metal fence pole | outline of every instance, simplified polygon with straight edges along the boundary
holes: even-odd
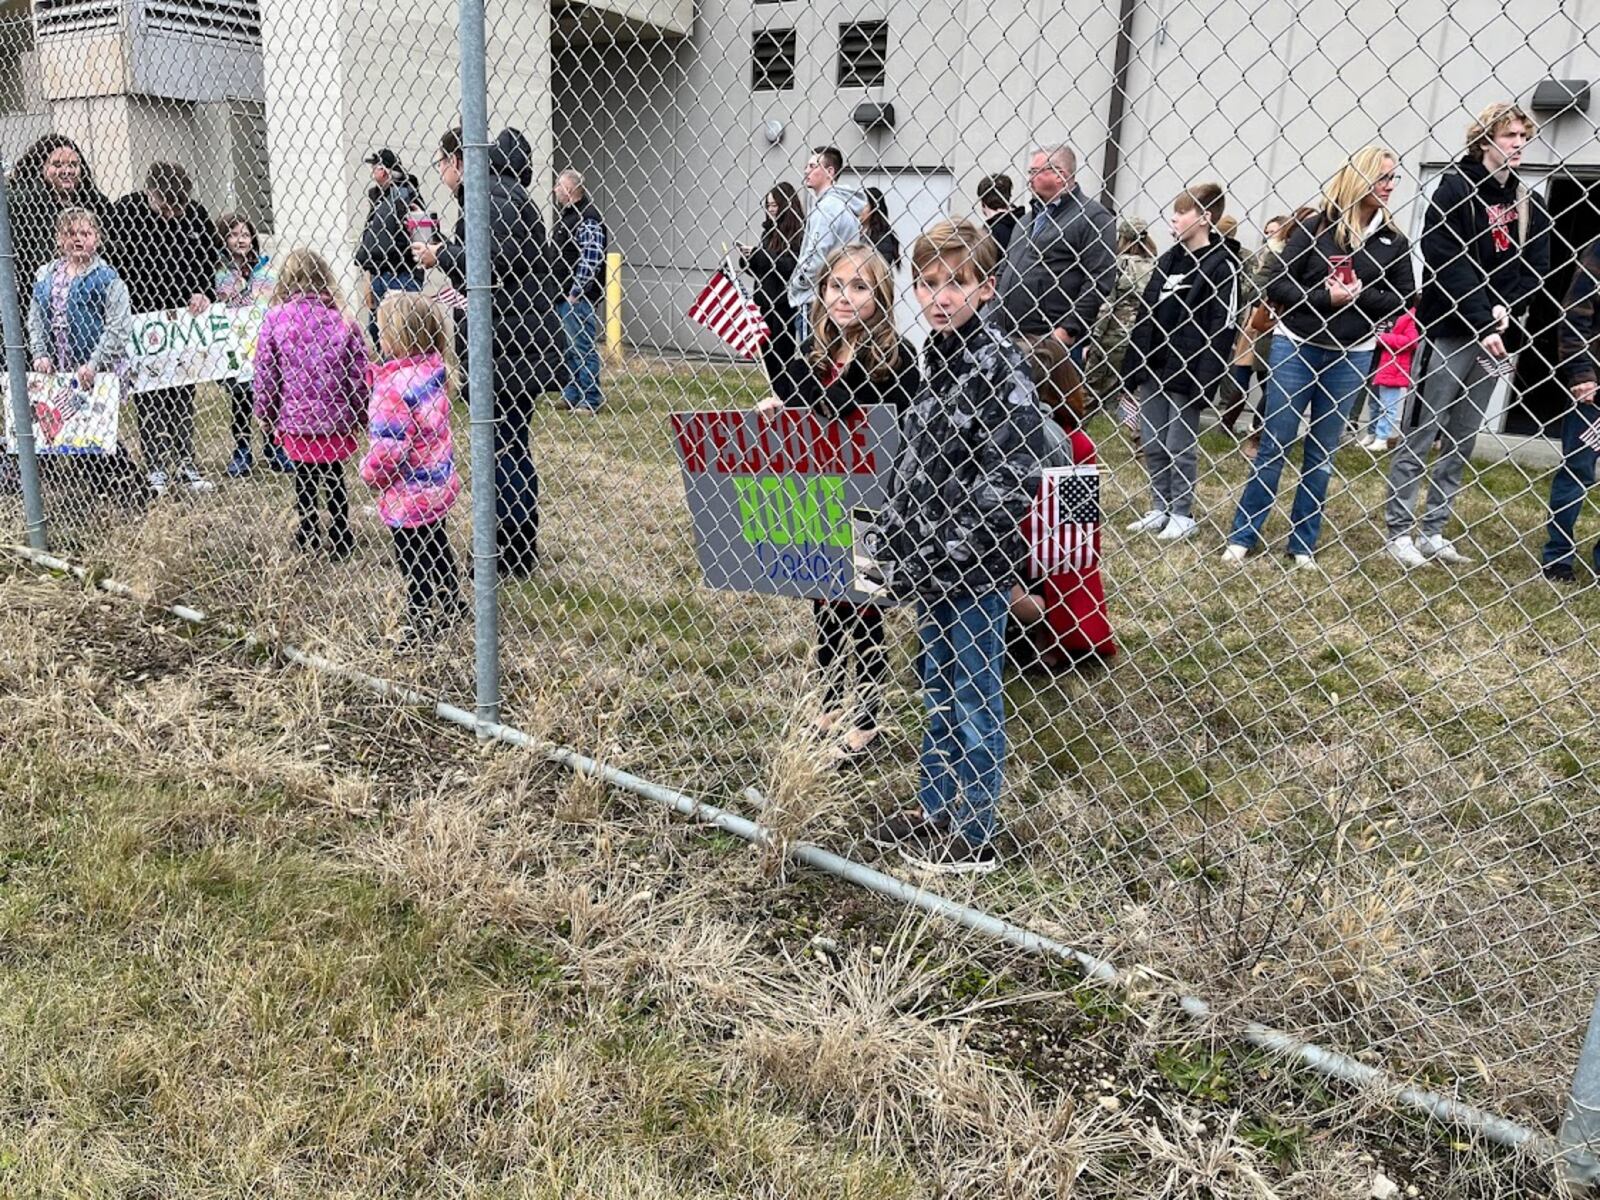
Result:
[[[27,543],[35,550],[47,549],[41,484],[33,428],[32,414],[27,395],[26,382],[28,349],[25,328],[19,306],[15,251],[9,208],[9,185],[5,178],[5,164],[0,164],[0,318],[3,322],[7,379],[16,438],[19,473],[23,496]]]
[[[468,379],[472,477],[472,532],[475,596],[476,715],[481,722],[499,721],[500,693],[498,653],[498,575],[495,478],[491,266],[485,11],[484,0],[459,0],[459,30],[466,267]]]
[[[1559,1132],[1558,1141],[1563,1150],[1564,1172],[1570,1183],[1600,1190],[1600,1123],[1600,993],[1598,993],[1576,1070],[1564,1119]]]

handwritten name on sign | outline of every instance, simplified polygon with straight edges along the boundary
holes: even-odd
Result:
[[[748,410],[678,413],[672,419],[699,561],[705,585],[716,589],[869,603],[872,599],[852,591],[850,512],[854,507],[880,507],[899,442],[898,418],[891,407],[873,406],[844,419],[825,417],[806,409],[783,409],[765,419]]]

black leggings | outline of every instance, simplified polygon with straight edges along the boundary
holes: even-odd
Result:
[[[816,662],[823,684],[822,707],[825,712],[837,711],[845,700],[853,667],[859,704],[854,715],[854,726],[860,729],[876,729],[888,676],[883,609],[877,606],[815,600],[814,605],[817,641]]]
[[[457,560],[448,537],[446,522],[442,519],[431,524],[407,528],[392,528],[397,562],[407,583],[407,616],[414,625],[427,622],[436,604],[442,615],[450,617],[459,613],[462,607]]]
[[[349,504],[342,463],[297,463],[292,464],[296,511],[299,523],[295,542],[300,549],[308,549],[318,541],[319,533],[318,504],[319,492],[325,493],[329,517],[328,528],[328,548],[337,553],[348,553],[353,546],[349,523]]]

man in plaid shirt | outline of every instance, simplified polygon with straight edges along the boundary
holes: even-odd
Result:
[[[565,335],[567,377],[563,391],[564,402],[571,410],[592,412],[601,408],[600,361],[596,343],[598,328],[597,307],[604,297],[604,265],[608,243],[607,228],[585,189],[584,176],[574,169],[563,170],[556,182],[555,196],[560,212],[555,228],[555,247],[565,288],[558,306]]]

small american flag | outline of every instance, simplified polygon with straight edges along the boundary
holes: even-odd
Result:
[[[1025,521],[1025,531],[1029,548],[1029,573],[1032,578],[1041,578],[1068,570],[1084,570],[1094,565],[1099,559],[1101,518],[1099,468],[1095,464],[1044,469],[1040,489]]]
[[[1591,420],[1586,428],[1579,436],[1580,443],[1600,454],[1600,415]]]
[[[1125,428],[1136,431],[1139,426],[1139,418],[1140,412],[1138,400],[1132,394],[1124,393],[1121,402],[1120,409],[1122,421]]]
[[[745,295],[731,271],[725,266],[717,271],[688,311],[687,316],[691,321],[707,328],[742,358],[754,359],[764,344],[770,339],[771,333],[756,304]]]
[[[439,290],[435,296],[436,301],[448,309],[464,312],[467,307],[467,297],[452,286],[446,285]]]

